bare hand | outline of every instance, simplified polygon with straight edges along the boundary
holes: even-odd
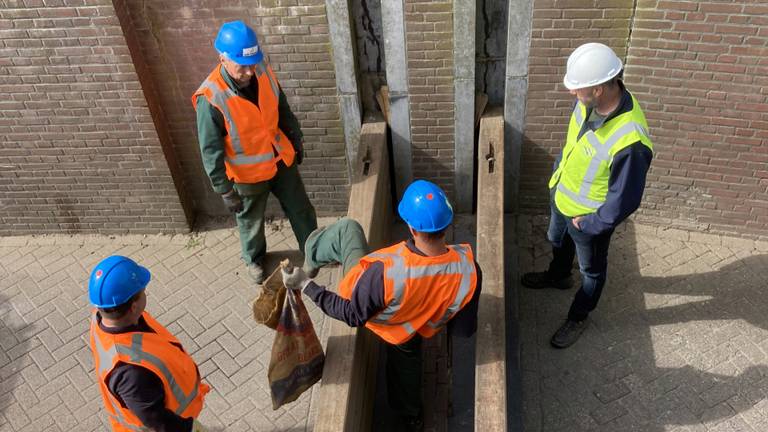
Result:
[[[573,218],[572,219],[572,223],[577,230],[581,230],[580,227],[580,221],[584,218],[581,216],[577,216]]]

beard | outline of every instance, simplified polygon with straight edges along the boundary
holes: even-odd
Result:
[[[253,77],[249,77],[242,80],[236,80],[236,82],[237,86],[241,89],[245,88],[249,86]]]
[[[596,108],[597,104],[596,98],[594,97],[589,97],[591,98],[581,101],[585,108],[589,110],[592,109]]]

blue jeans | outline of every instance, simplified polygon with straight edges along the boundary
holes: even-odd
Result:
[[[589,313],[594,310],[599,300],[607,275],[607,259],[610,240],[613,230],[596,236],[583,233],[574,226],[571,218],[560,213],[553,202],[551,205],[551,216],[547,236],[553,247],[553,257],[548,270],[549,274],[557,279],[570,277],[574,257],[577,256],[582,280],[581,286],[575,296],[568,314],[568,320],[581,321],[586,319]]]

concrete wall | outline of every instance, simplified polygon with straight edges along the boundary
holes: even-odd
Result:
[[[382,85],[386,85],[385,68],[386,63],[382,25],[381,6],[381,0],[358,0],[349,2],[350,16],[353,22],[352,28],[355,37],[358,73],[358,79],[364,113],[370,113],[381,112],[380,108],[375,100],[375,94]]]
[[[476,8],[476,90],[488,95],[488,106],[503,106],[505,94],[505,76],[508,0],[478,0]]]

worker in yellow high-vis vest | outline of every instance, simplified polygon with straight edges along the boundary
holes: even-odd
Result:
[[[553,247],[553,258],[547,271],[523,274],[522,285],[532,289],[551,288],[568,289],[573,259],[577,255],[582,279],[581,287],[576,294],[564,323],[551,338],[551,344],[558,348],[565,348],[576,342],[586,327],[588,314],[596,307],[606,280],[609,242],[615,227],[639,207],[645,187],[646,176],[653,156],[653,146],[649,136],[646,118],[637,100],[625,87],[622,81],[623,64],[612,49],[600,43],[587,43],[577,48],[568,58],[564,85],[577,99],[570,117],[565,146],[556,162],[549,184],[551,200],[551,217],[547,236]]]

